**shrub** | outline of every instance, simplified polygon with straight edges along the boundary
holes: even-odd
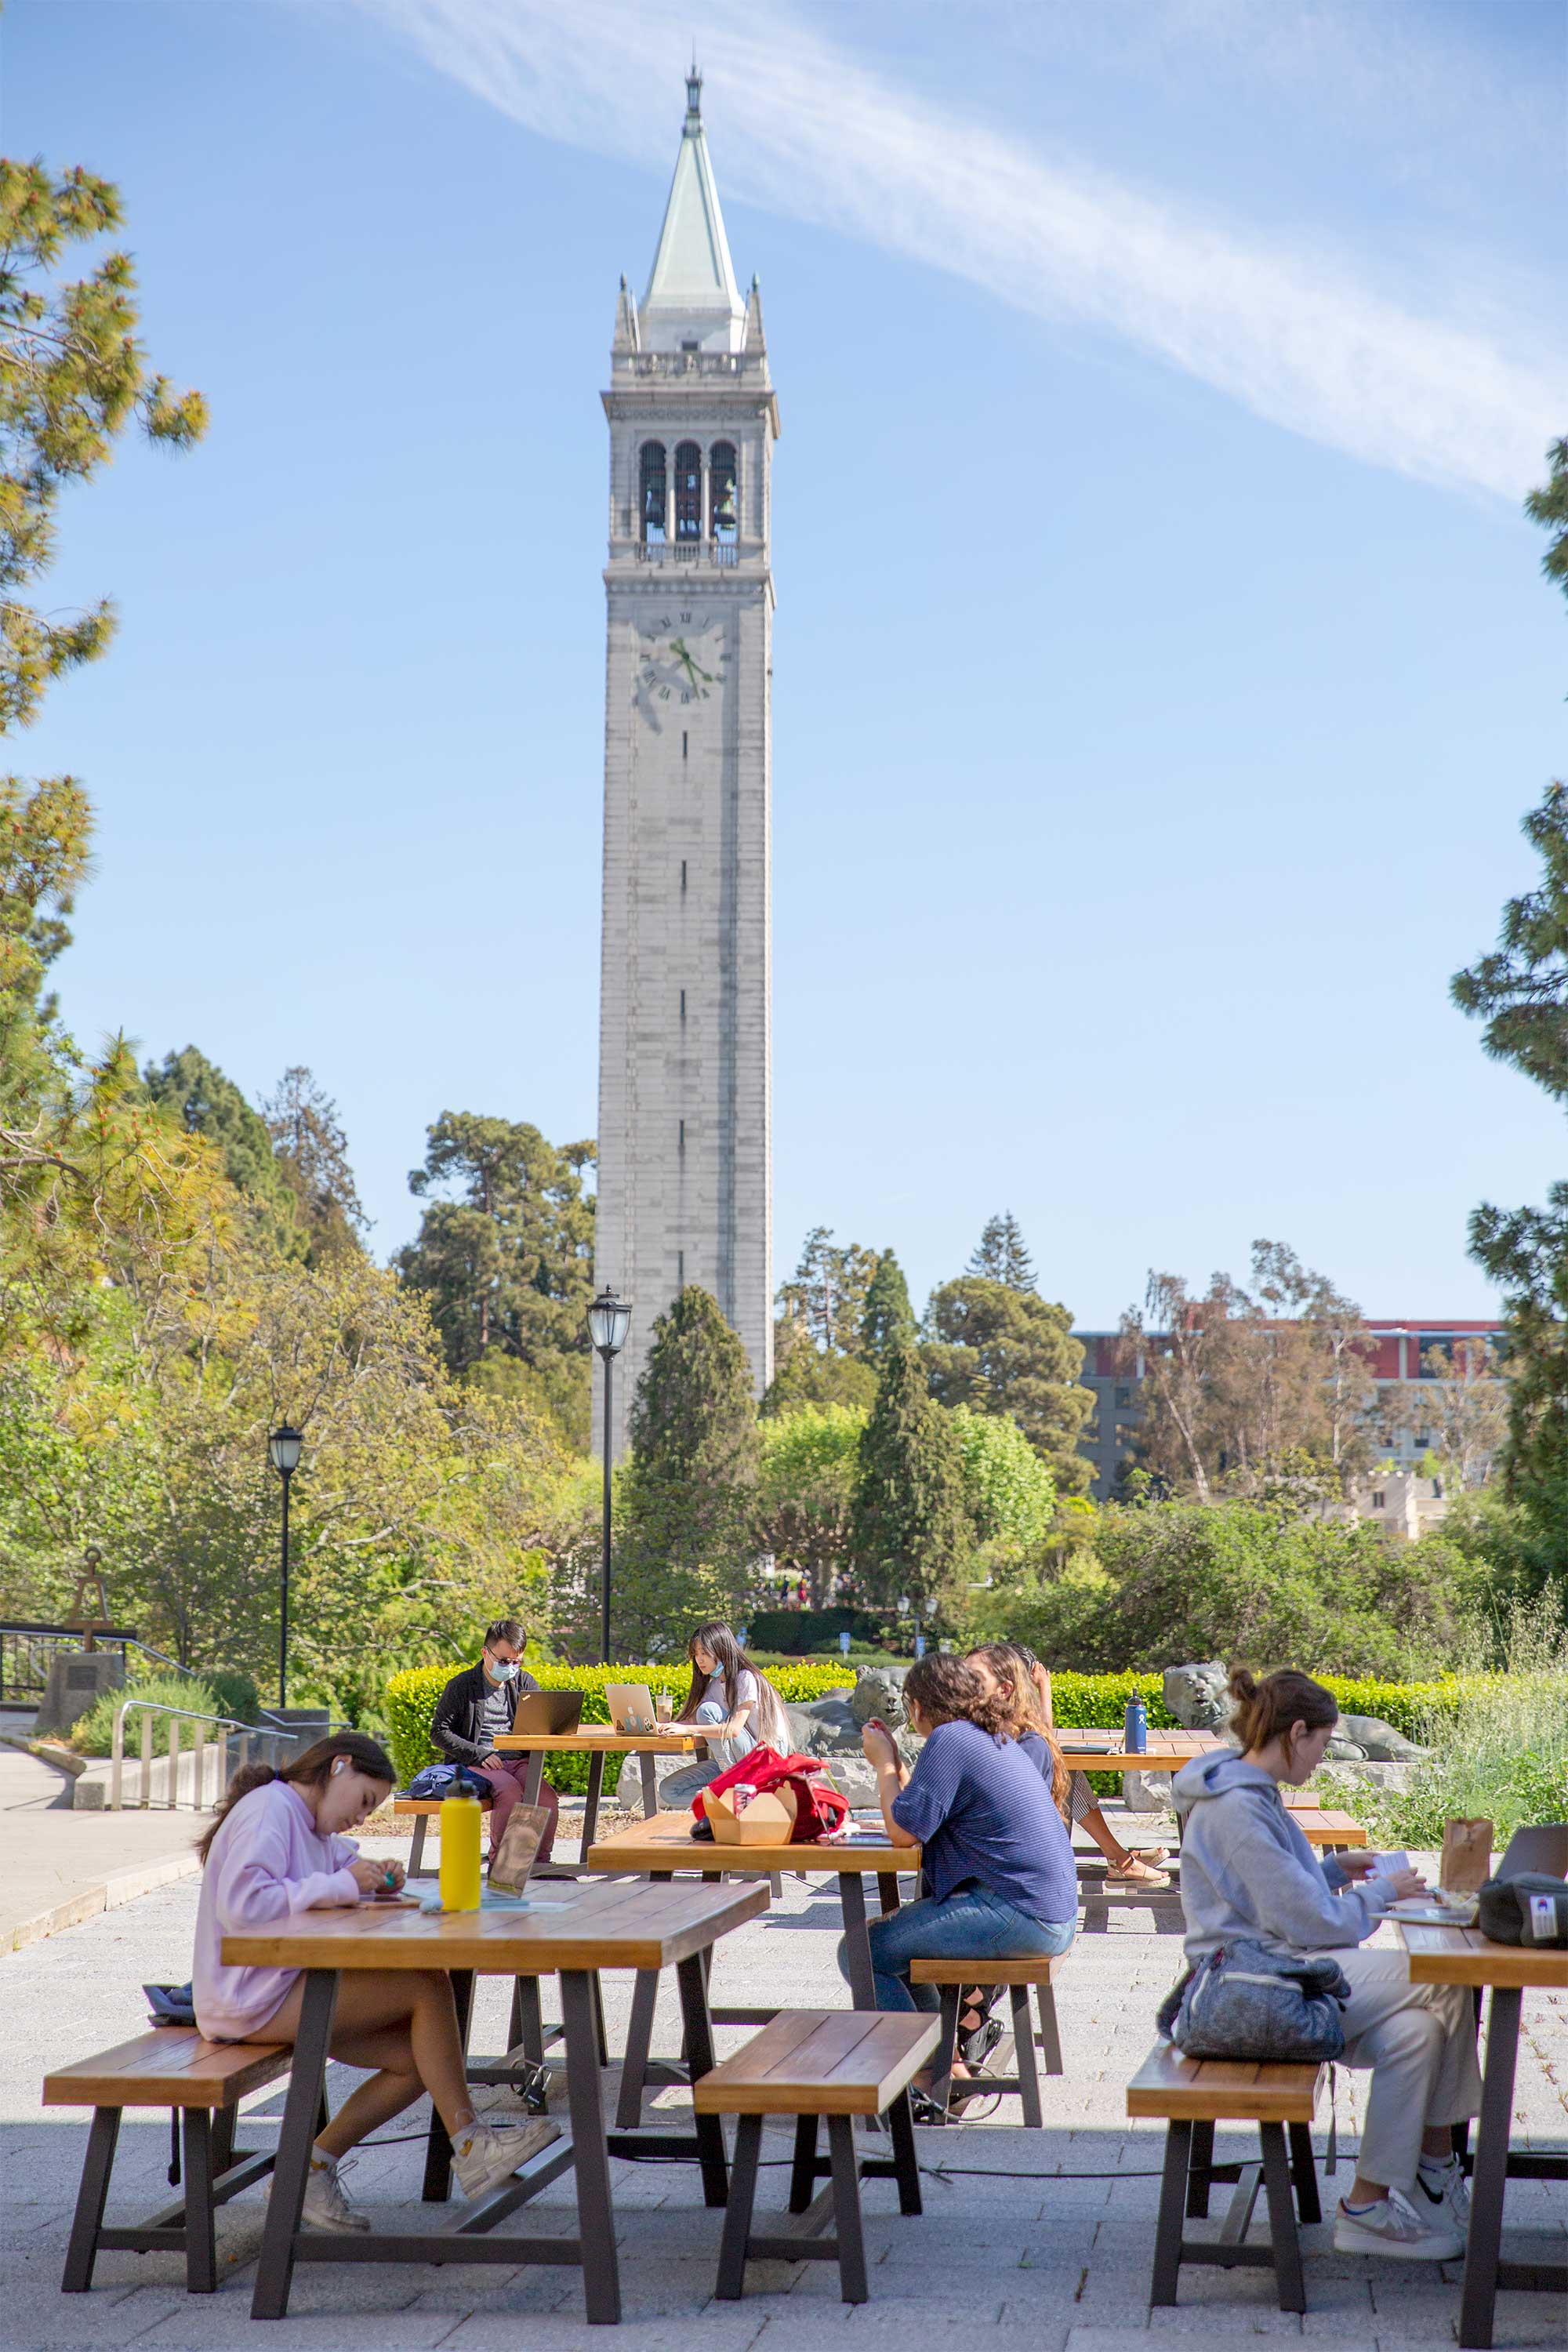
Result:
[[[96,1758],[107,1758],[111,1754],[113,1720],[118,1708],[129,1700],[139,1699],[198,1714],[221,1715],[230,1711],[219,1704],[217,1690],[212,1683],[175,1674],[138,1677],[122,1689],[105,1691],[71,1728],[67,1742],[77,1753]],[[140,1753],[142,1717],[132,1714],[126,1726],[127,1752]],[[153,1717],[155,1751],[165,1752],[168,1743],[167,1718]],[[181,1724],[182,1746],[189,1747],[194,1727]]]
[[[423,1766],[437,1759],[429,1740],[429,1727],[437,1698],[456,1668],[440,1665],[411,1668],[393,1675],[386,1685],[383,1710],[401,1785],[405,1787]],[[678,1705],[684,1699],[689,1669],[681,1664],[571,1666],[542,1664],[528,1667],[542,1688],[584,1692],[583,1721],[608,1724],[609,1715],[604,1694],[606,1683],[644,1683],[656,1694],[668,1689]],[[796,1662],[766,1671],[783,1698],[798,1704],[821,1696],[828,1690],[853,1685],[855,1674],[837,1664]],[[550,1755],[545,1775],[561,1793],[584,1794],[590,1759],[585,1751],[566,1750]],[[605,1786],[607,1794],[617,1785],[621,1759],[613,1755],[605,1759]]]

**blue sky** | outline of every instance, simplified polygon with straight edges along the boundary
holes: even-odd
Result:
[[[775,1277],[786,1276],[808,1225],[899,1251],[918,1293],[961,1266],[990,1210],[1013,1208],[1054,1294],[1087,1325],[1112,1322],[1151,1267],[1241,1271],[1254,1236],[1286,1239],[1377,1315],[1489,1312],[1463,1232],[1477,1198],[1536,1199],[1562,1167],[1562,1122],[1447,1003],[1447,976],[1493,940],[1501,899],[1535,878],[1517,821],[1563,761],[1568,640],[1519,505],[1564,413],[1561,7],[1226,0],[668,6],[657,0],[12,0],[0,25],[0,124],[7,151],[89,164],[122,185],[155,362],[212,402],[210,439],[181,463],[137,449],[66,506],[51,603],[111,592],[123,616],[116,651],[57,691],[14,766],[80,774],[101,809],[99,866],[59,978],[67,1015],[85,1037],[121,1025],[152,1055],[195,1041],[254,1096],[303,1060],[338,1098],[381,1252],[417,1223],[405,1179],[443,1108],[527,1118],[561,1140],[595,1124],[605,382],[616,278],[645,279],[679,132],[686,42],[699,37],[710,144],[739,275],[760,273],[784,430],[775,458]]]

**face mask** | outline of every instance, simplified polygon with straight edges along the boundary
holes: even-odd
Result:
[[[491,1679],[502,1684],[509,1683],[517,1678],[520,1670],[516,1662],[504,1662],[491,1659],[487,1661],[487,1671]]]

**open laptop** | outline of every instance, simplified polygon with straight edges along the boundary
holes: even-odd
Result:
[[[1568,1824],[1541,1824],[1518,1828],[1494,1874],[1499,1880],[1510,1880],[1527,1872],[1568,1879]]]
[[[514,1736],[531,1733],[559,1735],[575,1731],[580,1723],[584,1701],[582,1693],[574,1691],[538,1691],[522,1693],[519,1698],[513,1727]]]
[[[647,1685],[622,1685],[606,1684],[605,1692],[605,1703],[613,1727],[616,1731],[628,1734],[656,1731],[658,1727],[654,1700]]]

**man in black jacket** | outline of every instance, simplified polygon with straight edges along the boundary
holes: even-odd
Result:
[[[513,1729],[520,1693],[540,1686],[520,1665],[529,1640],[525,1627],[515,1618],[501,1618],[488,1626],[479,1663],[450,1678],[437,1702],[431,1727],[431,1742],[445,1759],[468,1765],[489,1781],[495,1794],[489,1812],[490,1857],[496,1854],[510,1814],[522,1794],[528,1760],[525,1753],[498,1754],[495,1741]],[[541,1841],[538,1860],[550,1859],[560,1809],[557,1793],[548,1781],[541,1781],[539,1802],[549,1810],[552,1818]]]

